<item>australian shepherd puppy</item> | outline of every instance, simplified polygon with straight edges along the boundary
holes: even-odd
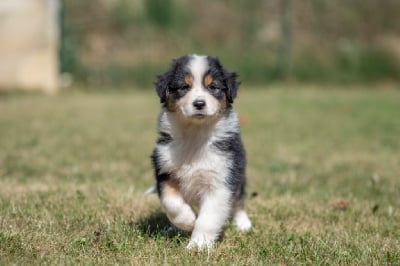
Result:
[[[162,105],[158,123],[159,137],[152,155],[152,159],[157,183],[155,188],[159,196],[162,207],[171,223],[180,229],[192,232],[187,249],[198,249],[211,248],[218,238],[224,224],[227,220],[232,219],[239,231],[247,231],[251,229],[251,223],[244,209],[245,191],[246,178],[245,173],[246,162],[244,149],[242,144],[237,114],[233,110],[232,104],[237,94],[238,87],[237,74],[228,71],[222,66],[217,58],[197,55],[187,55],[173,61],[170,70],[158,76],[155,83],[158,96]]]

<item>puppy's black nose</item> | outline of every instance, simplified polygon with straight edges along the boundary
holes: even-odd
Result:
[[[193,104],[194,107],[199,110],[203,109],[206,104],[206,102],[204,100],[198,99],[194,101]]]

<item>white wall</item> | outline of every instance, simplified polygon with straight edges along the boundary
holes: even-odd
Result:
[[[58,87],[58,16],[59,0],[0,0],[0,90],[12,89],[43,90],[51,93],[57,91]]]

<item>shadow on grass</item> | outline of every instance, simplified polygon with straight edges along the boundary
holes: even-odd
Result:
[[[172,226],[165,214],[159,211],[155,211],[146,217],[140,218],[137,222],[132,222],[134,227],[142,234],[152,238],[160,238],[158,237],[171,238],[188,237],[189,234]]]
[[[146,217],[141,218],[135,222],[131,221],[131,225],[142,235],[155,239],[163,238],[173,240],[173,242],[180,243],[187,241],[190,237],[191,233],[179,229],[173,226],[170,222],[165,214],[160,211],[155,211]],[[219,236],[217,241],[220,242],[225,238],[225,232],[229,226],[233,226],[230,222],[224,226],[224,227]]]

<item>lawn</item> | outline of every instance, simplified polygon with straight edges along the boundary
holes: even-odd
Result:
[[[221,240],[212,252],[185,252],[189,236],[177,234],[167,236],[163,233],[168,224],[155,195],[144,196],[143,192],[155,182],[149,158],[156,138],[156,121],[159,103],[153,90],[89,93],[73,92],[52,96],[33,94],[1,94],[0,100],[0,264],[83,264],[88,265],[109,264],[156,265],[164,264],[258,265],[278,264],[289,265],[307,264],[400,265],[400,90],[396,88],[326,88],[309,87],[291,88],[275,86],[265,89],[250,89],[243,86],[236,103],[242,122],[242,133],[248,156],[248,191],[247,209],[255,230],[246,234],[240,234],[228,223]]]

